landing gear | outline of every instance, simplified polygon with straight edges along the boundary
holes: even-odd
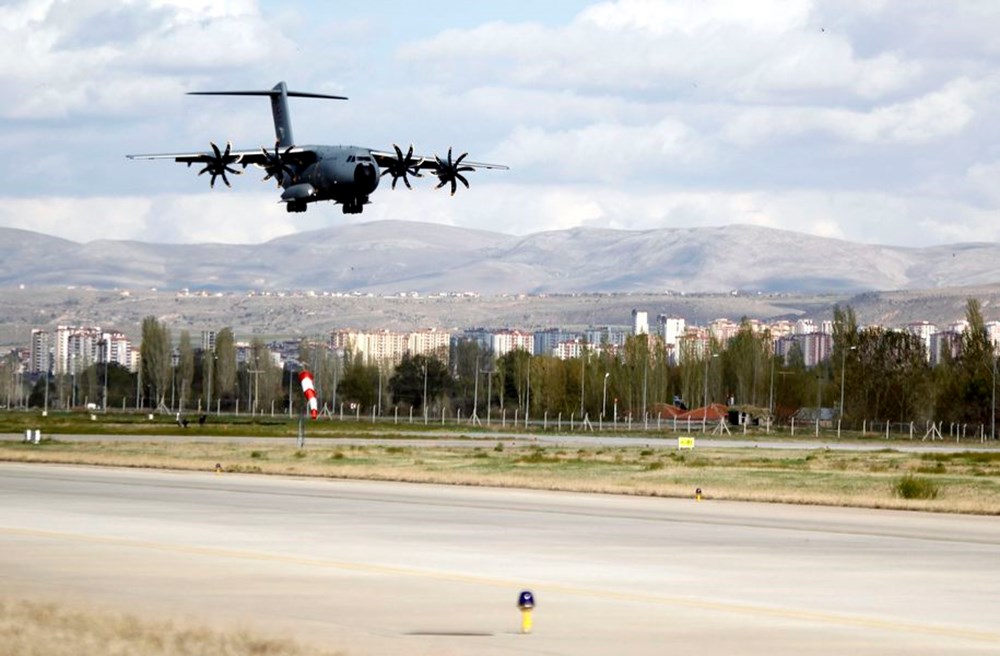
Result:
[[[344,214],[361,214],[363,210],[363,206],[367,202],[367,198],[357,198],[353,199],[347,200],[342,203],[342,210]]]
[[[288,202],[286,205],[286,211],[289,213],[301,213],[307,211],[307,206],[306,202]]]

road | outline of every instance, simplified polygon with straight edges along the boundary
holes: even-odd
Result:
[[[58,598],[227,626],[237,624],[347,651],[351,656],[394,654],[740,655],[1000,655],[1000,523],[996,518],[883,511],[372,482],[0,463],[0,587],[5,593]],[[537,598],[533,633],[521,636],[515,602],[521,589],[530,589]]]

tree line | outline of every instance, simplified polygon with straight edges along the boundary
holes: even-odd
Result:
[[[565,359],[518,350],[496,357],[473,340],[458,340],[449,354],[405,355],[398,364],[366,362],[359,354],[333,354],[323,341],[301,340],[297,368],[276,364],[263,340],[254,337],[245,358],[238,362],[235,336],[229,327],[217,332],[214,352],[194,348],[188,331],[181,331],[175,348],[169,326],[151,316],[142,321],[141,370],[134,374],[116,365],[92,364],[75,376],[49,379],[49,405],[67,407],[90,401],[102,405],[105,388],[109,407],[144,407],[186,411],[299,412],[302,402],[296,369],[311,370],[321,406],[333,413],[370,414],[408,413],[470,417],[501,414],[613,420],[654,416],[666,405],[682,404],[690,409],[717,402],[786,422],[800,407],[831,408],[846,428],[860,428],[863,421],[936,422],[993,425],[997,360],[978,301],[969,299],[966,311],[967,329],[935,368],[930,366],[924,341],[908,332],[859,326],[852,307],[834,307],[831,357],[810,368],[796,345],[785,357],[775,355],[771,335],[743,320],[736,335],[725,343],[682,341],[674,359],[660,340],[642,335],[629,337],[617,352],[584,346],[581,357]],[[45,385],[40,381],[31,394],[29,405],[42,406]]]

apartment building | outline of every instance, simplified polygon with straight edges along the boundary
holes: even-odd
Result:
[[[365,362],[370,364],[383,363],[398,364],[406,353],[413,355],[434,355],[447,361],[451,333],[433,329],[412,332],[343,330],[333,331],[330,338],[330,347],[335,350],[351,352],[361,354]]]

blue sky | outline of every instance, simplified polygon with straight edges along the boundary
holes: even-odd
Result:
[[[0,226],[27,228],[82,241],[109,238],[180,242],[256,242],[340,223],[384,219],[420,220],[517,234],[582,226],[644,230],[748,223],[862,242],[915,246],[1000,239],[1000,45],[1000,3],[978,1],[886,0],[653,0],[461,2],[273,2],[269,0],[6,0],[0,11]],[[379,188],[363,215],[346,217],[332,204],[314,205],[305,215],[288,215],[256,169],[235,180],[234,188],[209,190],[206,179],[175,163],[125,160],[126,153],[187,151],[230,140],[240,149],[274,142],[265,99],[185,97],[190,90],[268,88],[280,79],[296,90],[348,94],[348,103],[293,99],[291,110],[297,143],[346,143],[383,149],[413,143],[422,154],[469,151],[471,159],[506,163],[511,171],[473,173],[471,189],[452,198],[425,179],[412,191]]]

